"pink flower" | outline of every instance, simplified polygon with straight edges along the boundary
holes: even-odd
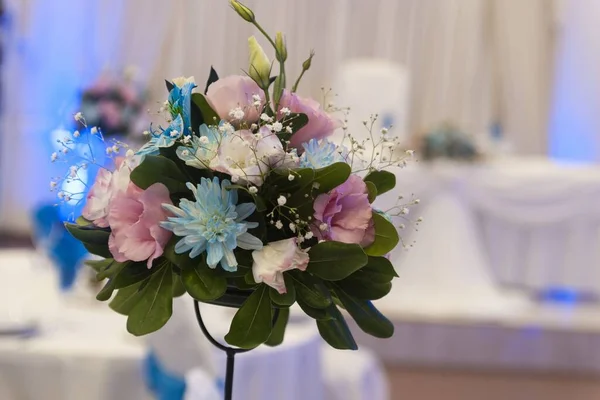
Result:
[[[106,218],[108,214],[108,208],[112,194],[110,189],[112,178],[112,173],[105,169],[101,169],[98,173],[95,181],[87,196],[86,202],[81,215],[86,219],[93,222],[96,226],[104,228],[109,226]]]
[[[290,140],[290,146],[297,148],[300,151],[302,151],[302,143],[307,143],[311,139],[321,139],[330,136],[335,130],[341,126],[341,122],[324,111],[319,103],[313,99],[300,97],[300,96],[285,89],[280,101],[280,108],[287,107],[292,113],[302,113],[306,114],[309,120],[307,124],[297,132],[293,134]]]
[[[221,119],[230,120],[229,112],[239,107],[244,111],[244,121],[249,122],[254,122],[258,120],[259,116],[259,111],[265,103],[264,94],[255,82],[247,76],[232,75],[220,79],[210,85],[206,95],[208,101],[212,107]],[[255,100],[253,98],[254,94],[260,96],[260,107],[254,105]]]
[[[162,207],[163,203],[172,204],[168,189],[162,183],[155,183],[144,191],[130,181],[126,191],[118,193],[112,200],[109,208],[108,221],[112,231],[109,240],[109,248],[115,260],[119,262],[132,261],[147,261],[147,267],[151,268],[153,260],[161,256],[167,243],[172,236],[171,232],[160,227],[159,223],[167,219],[167,214]]]
[[[87,196],[85,205],[82,211],[82,216],[88,220],[92,221],[98,227],[107,228],[109,224],[106,218],[109,211],[109,206],[112,199],[117,193],[125,191],[130,183],[130,175],[132,170],[138,165],[140,161],[139,157],[131,157],[129,158],[120,158],[116,159],[117,169],[113,172],[103,168],[98,173],[95,181]]]
[[[256,250],[252,252],[253,262],[252,271],[255,282],[259,283],[263,282],[277,290],[280,294],[287,293],[283,276],[283,272],[295,269],[305,271],[309,261],[309,255],[304,251],[298,248],[295,237],[269,243],[260,250]]]
[[[314,212],[315,224],[310,228],[316,237],[322,240],[329,240],[360,244],[364,247],[372,243],[374,239],[374,226],[372,220],[372,210],[368,198],[366,184],[358,175],[351,175],[344,183],[327,194],[321,194],[314,200]]]

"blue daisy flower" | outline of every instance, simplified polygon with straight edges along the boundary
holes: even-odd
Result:
[[[300,167],[307,168],[323,168],[337,162],[345,162],[338,148],[335,144],[330,142],[325,139],[318,141],[316,139],[312,139],[307,143],[303,143],[304,152],[300,158]]]
[[[248,250],[257,250],[263,247],[261,240],[246,231],[256,227],[258,223],[244,221],[257,209],[254,203],[237,204],[238,199],[237,190],[229,190],[225,189],[231,184],[227,179],[220,182],[217,176],[211,180],[202,177],[200,184],[196,186],[187,182],[187,187],[194,193],[195,201],[184,199],[180,200],[179,207],[167,204],[163,204],[164,209],[176,215],[161,223],[162,227],[181,237],[175,247],[175,252],[181,254],[190,251],[189,258],[195,258],[203,252],[207,253],[207,264],[214,269],[219,262],[224,271],[236,271],[238,264],[233,250],[238,247]]]

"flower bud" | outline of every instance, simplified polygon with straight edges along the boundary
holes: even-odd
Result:
[[[250,52],[250,58],[249,75],[258,85],[262,90],[267,90],[270,85],[270,80],[271,64],[264,51],[253,35],[248,40]]]
[[[285,42],[285,38],[281,32],[277,32],[276,35],[275,42],[276,52],[276,56],[278,61],[282,62],[286,61],[287,57],[287,50]]]
[[[304,71],[308,71],[311,66],[311,63],[312,59],[315,54],[314,51],[311,51],[308,59],[303,62],[302,66]]]
[[[253,23],[255,20],[255,16],[252,10],[238,1],[236,0],[231,0],[229,1],[231,6],[245,21]]]

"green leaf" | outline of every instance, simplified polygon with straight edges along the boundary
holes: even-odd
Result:
[[[166,87],[168,91],[168,92],[172,92],[171,91],[174,87],[174,86],[170,81],[166,80],[165,81]]]
[[[124,268],[114,277],[115,282],[115,286],[117,289],[124,288],[143,281],[150,277],[152,274],[161,269],[165,262],[170,263],[162,258],[162,264],[155,263],[152,268],[148,269],[146,262],[128,262]]]
[[[284,340],[285,332],[289,318],[290,313],[289,308],[284,308],[279,310],[279,313],[271,334],[265,344],[269,346],[277,346],[281,344]]]
[[[252,290],[240,290],[236,288],[232,287],[228,287],[224,295],[213,301],[208,301],[207,303],[213,304],[226,307],[240,308],[243,304],[254,291]]]
[[[399,277],[392,263],[385,257],[379,257],[369,256],[367,265],[358,272],[363,274],[368,275],[368,279],[373,281],[382,283],[391,281],[395,277]]]
[[[338,162],[323,168],[319,169],[315,171],[315,180],[313,180],[319,184],[318,193],[326,193],[345,182],[351,174],[351,166],[344,162]]]
[[[292,136],[307,124],[309,120],[307,115],[302,113],[292,113],[288,116],[283,118],[280,122],[285,126],[290,126],[292,130],[292,133],[283,132],[278,134],[278,135],[282,141],[290,140]]]
[[[106,229],[100,228],[93,226],[82,226],[74,224],[69,223],[65,223],[65,226],[68,232],[75,238],[85,244],[100,245],[108,246],[108,240],[110,235],[110,231]]]
[[[366,181],[365,183],[367,188],[368,194],[368,199],[370,203],[374,203],[373,202],[376,198],[378,194],[377,189],[374,183],[369,181]]]
[[[107,259],[97,260],[89,260],[85,261],[85,264],[90,267],[97,273],[99,273],[107,269],[114,261],[114,259],[110,258],[105,258]]]
[[[139,166],[136,167],[131,173],[131,181],[139,187],[144,190],[156,183],[162,183],[167,187],[170,193],[179,193],[189,191],[185,185],[186,177],[184,173],[180,170],[175,162],[163,156],[157,156],[147,155]]]
[[[267,341],[272,333],[272,309],[267,286],[263,284],[251,294],[234,316],[228,333],[225,337],[226,342],[235,346],[246,349],[252,349]]]
[[[80,216],[75,220],[76,225],[81,226],[89,226],[93,225],[93,222],[89,220],[88,220],[82,216]]]
[[[186,293],[186,290],[184,285],[180,276],[174,273],[173,276],[173,297],[179,297]]]
[[[276,290],[272,288],[269,289],[271,299],[274,304],[285,307],[288,307],[294,304],[296,297],[296,292],[294,282],[292,278],[289,274],[284,272],[283,275],[287,293],[281,294]]]
[[[165,264],[152,276],[144,289],[138,302],[130,311],[127,321],[127,331],[136,336],[144,335],[155,331],[163,327],[172,315],[172,303],[173,295],[172,270],[170,266]]]
[[[357,350],[358,347],[346,322],[343,316],[334,304],[327,309],[333,318],[326,320],[317,320],[317,326],[320,334],[325,341],[334,348],[338,349],[347,350],[345,349]]]
[[[328,308],[317,308],[311,307],[304,302],[301,298],[297,298],[297,302],[301,309],[306,314],[310,317],[316,320],[327,320],[333,317],[327,312]]]
[[[350,244],[339,242],[330,241],[319,243],[312,247],[309,251],[310,260],[307,269],[308,272],[328,281],[334,281],[344,279],[367,264],[368,258],[362,248],[356,244]]]
[[[142,297],[143,291],[141,288],[142,282],[125,288],[119,289],[113,300],[109,303],[109,307],[116,312],[123,315],[128,315],[133,307],[137,304]]]
[[[182,269],[182,281],[188,293],[194,298],[199,301],[209,301],[217,299],[223,295],[227,288],[227,282],[226,278],[215,273],[215,271],[209,268],[207,264],[203,260],[191,268]],[[199,262],[203,257],[198,257]]]
[[[385,297],[391,290],[392,286],[392,282],[386,282],[380,283],[354,277],[353,275],[341,281],[336,282],[342,289],[359,299],[366,300],[375,300]]]
[[[192,93],[192,101],[195,106],[197,106],[201,113],[203,122],[207,125],[216,125],[219,123],[220,119],[218,115],[212,108],[203,94],[197,93]]]
[[[100,257],[108,258],[112,258],[113,256],[108,247],[108,244],[99,244],[83,243],[83,244],[87,251],[94,255],[96,255]]]
[[[297,300],[301,300],[309,306],[315,308],[327,308],[331,303],[330,299],[319,285],[320,281],[306,272],[302,272],[298,270],[293,270],[286,273],[294,284]]]
[[[212,65],[211,67],[208,79],[207,80],[204,93],[206,94],[210,85],[215,82],[219,79],[219,77],[215,69],[214,69]]]
[[[377,213],[372,213],[375,231],[375,239],[373,243],[364,249],[365,253],[370,256],[384,256],[395,248],[399,241],[399,236],[395,226],[384,217]]]
[[[99,281],[101,281],[108,278],[113,279],[126,267],[129,261],[123,263],[115,261],[116,260],[111,259],[112,261],[105,269],[97,273],[96,278]],[[114,285],[117,282],[113,282]]]
[[[364,332],[379,338],[388,338],[392,336],[394,332],[394,325],[374,307],[370,301],[357,299],[347,293],[335,284],[335,292],[338,298],[344,306],[344,307]]]
[[[394,174],[390,172],[386,171],[371,171],[364,179],[365,182],[372,182],[375,186],[377,190],[377,194],[380,195],[394,188],[396,184],[396,178]]]
[[[111,278],[99,292],[96,296],[96,299],[100,301],[106,301],[110,299],[115,289],[114,281]]]

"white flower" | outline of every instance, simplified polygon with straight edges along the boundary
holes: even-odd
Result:
[[[419,204],[420,203],[420,199],[416,199],[412,202],[415,204]]]
[[[95,126],[91,128],[90,131],[91,134],[94,135],[98,133],[98,128]]]
[[[241,120],[244,118],[245,114],[243,110],[239,107],[238,107],[231,110],[230,109],[229,116],[234,120]]]
[[[69,176],[72,178],[76,178],[77,176],[77,170],[78,170],[77,166],[72,165],[70,168]]]
[[[381,129],[381,134],[384,135],[388,133],[388,128],[385,128],[385,127]]]
[[[410,156],[413,156],[414,152],[413,150],[406,150],[406,151],[405,153]]]
[[[253,94],[252,97],[253,101],[260,101],[258,102],[262,101],[262,100],[259,94]]]
[[[312,231],[308,231],[304,236],[304,238],[308,240],[309,239],[313,238],[314,235]]]
[[[400,229],[404,229],[405,227],[405,225],[403,224],[401,224],[397,227]]]
[[[232,183],[236,183],[239,181],[240,177],[237,175],[232,175],[231,179]]]
[[[71,200],[71,196],[68,194],[64,194],[64,201],[69,202]]]
[[[77,112],[74,116],[75,121],[81,122],[84,119],[82,114],[81,112]]]
[[[254,135],[256,140],[260,140],[263,139],[263,135],[259,132],[258,132]]]
[[[278,291],[281,294],[286,293],[286,289],[283,274],[283,272],[295,269],[304,271],[308,265],[309,261],[309,254],[297,247],[297,238],[291,238],[269,243],[260,250],[255,250],[252,254],[253,260],[252,271],[255,282],[260,283],[264,283]]]
[[[322,223],[319,225],[319,229],[322,231],[326,231],[328,228],[329,227],[327,223]]]
[[[177,130],[173,129],[170,133],[170,136],[173,137],[177,137],[179,136],[179,132]]]
[[[423,221],[423,217],[419,217],[417,220],[418,223],[419,221],[419,223]]]
[[[409,209],[405,207],[403,207],[400,211],[400,212],[402,215],[406,215],[409,214]]]
[[[144,130],[143,133],[144,136],[149,136],[150,134],[151,133],[147,130]]]
[[[223,122],[218,128],[219,132],[220,132],[223,134],[230,134],[234,132],[235,130],[233,126],[228,122]]]
[[[65,195],[65,193],[61,191],[62,192],[58,192],[57,196],[59,199],[63,199]]]
[[[291,110],[289,108],[285,107],[282,107],[280,111],[283,115],[288,116],[291,114]]]
[[[282,229],[283,227],[283,226],[282,222],[278,220],[277,222],[276,220],[275,227],[278,229]]]
[[[73,137],[78,138],[80,137],[80,132],[77,130],[73,132]]]
[[[126,157],[129,158],[133,157],[135,154],[135,153],[132,149],[128,149],[126,153]]]
[[[278,205],[280,206],[284,206],[286,204],[287,200],[285,196],[281,195],[280,195],[277,200]]]
[[[186,135],[188,136],[184,136],[182,140],[183,143],[186,144],[190,143],[191,139],[191,135]]]
[[[283,125],[279,122],[274,122],[272,126],[272,131],[277,132],[281,132],[282,128],[283,130]]]
[[[53,152],[51,155],[51,161],[53,162],[57,160],[58,159],[58,155],[57,152]]]
[[[114,153],[118,153],[120,150],[120,149],[117,145],[113,145],[112,148],[112,149]]]
[[[254,123],[252,123],[250,127],[251,130],[253,131],[257,129],[258,129],[258,125]]]
[[[254,194],[256,194],[258,191],[257,187],[253,186],[250,186],[249,189],[249,193]]]
[[[272,118],[267,115],[266,113],[262,113],[260,116],[260,119],[265,122],[272,122]]]
[[[285,130],[286,130],[286,132],[291,134],[292,132],[293,134],[293,130],[291,126],[287,126]]]
[[[63,148],[62,151],[63,154],[67,154],[69,152],[69,148]]]
[[[190,83],[195,84],[195,81],[194,76],[186,77],[181,76],[179,77],[173,78],[172,81],[173,84],[180,88],[184,86],[185,84]]]
[[[290,230],[295,233],[296,231],[296,225],[294,223],[290,223],[289,226]]]
[[[288,178],[289,181],[293,181],[295,178],[296,177],[292,174],[290,174],[289,173]]]
[[[57,182],[53,181],[51,181],[50,184],[50,190],[53,191],[57,186]]]

